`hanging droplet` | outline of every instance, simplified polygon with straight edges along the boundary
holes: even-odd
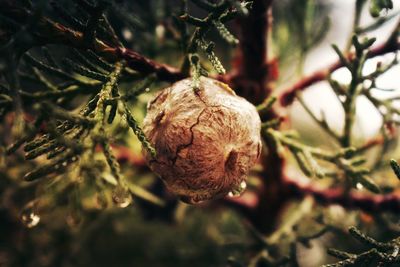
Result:
[[[194,205],[196,204],[200,204],[200,203],[204,202],[204,200],[200,198],[195,196],[196,197],[192,197],[183,196],[179,198],[182,200],[181,201],[186,203]]]
[[[234,189],[228,193],[228,197],[238,197],[242,195],[242,194],[245,190],[247,186],[246,182],[244,181],[242,181],[237,188]]]
[[[35,202],[29,202],[23,209],[21,213],[21,220],[25,227],[26,226],[28,228],[32,228],[36,226],[40,221],[40,217],[37,213],[35,205]]]
[[[243,190],[245,190],[247,186],[246,181],[242,181],[240,184],[240,188]]]
[[[132,203],[132,197],[129,191],[125,188],[121,186],[117,186],[114,190],[112,196],[113,201],[118,207],[123,208],[124,208],[128,206]]]

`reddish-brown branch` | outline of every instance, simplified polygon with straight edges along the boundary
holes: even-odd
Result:
[[[344,66],[340,61],[338,61],[321,70],[319,70],[309,75],[302,78],[302,79],[283,91],[279,98],[282,106],[287,106],[293,103],[294,100],[298,91],[301,91],[316,83],[327,79],[329,74],[334,71]],[[400,42],[396,41],[394,42],[390,41],[392,42],[387,42],[374,48],[369,51],[368,57],[371,58],[382,55],[399,50]],[[347,56],[349,58],[353,57],[353,53]]]
[[[181,72],[177,69],[168,65],[159,63],[145,57],[134,51],[120,47],[114,47],[101,40],[97,39],[90,43],[88,43],[84,37],[82,32],[75,31],[59,23],[54,22],[46,17],[41,17],[32,30],[33,30],[32,35],[35,41],[33,45],[56,44],[62,44],[81,49],[90,49],[111,61],[124,60],[127,62],[128,66],[137,71],[144,74],[156,73],[160,80],[172,82],[185,78],[186,75]],[[31,12],[25,9],[21,8],[19,4],[15,1],[7,0],[9,1],[0,1],[0,14],[10,18],[22,24],[26,24],[30,16],[32,16]],[[28,45],[26,49],[30,48]]]
[[[308,196],[313,197],[318,205],[328,206],[329,205],[339,205],[348,210],[360,210],[366,212],[389,212],[396,213],[400,212],[400,190],[397,190],[392,193],[384,195],[380,194],[378,195],[362,192],[352,191],[348,194],[341,188],[321,188],[311,182],[285,177],[283,181],[279,184],[272,184],[265,188],[258,195],[258,199],[251,201],[238,199],[236,200],[224,200],[224,204],[236,210],[245,216],[259,231],[267,233],[274,229],[274,223],[286,205],[291,201],[301,199]],[[244,197],[251,199],[254,198],[253,193],[245,193]]]
[[[268,86],[269,71],[268,56],[268,35],[270,31],[272,20],[271,8],[272,0],[254,0],[252,8],[248,17],[238,19],[237,23],[239,31],[240,44],[238,48],[234,63],[232,72],[223,78],[226,82],[230,84],[238,94],[244,97],[249,101],[255,104],[259,104],[263,101],[271,94],[271,90]],[[275,226],[285,202],[284,196],[281,191],[285,188],[282,186],[283,178],[284,160],[277,152],[274,141],[266,139],[265,142],[268,151],[264,154],[261,160],[263,166],[262,185],[257,193],[258,201],[252,203],[254,207],[246,206],[239,202],[230,203],[230,205],[244,214],[258,230],[265,233],[273,230]],[[272,110],[263,116],[263,120],[270,120],[278,117],[274,110]],[[273,64],[274,73],[277,73],[277,65]]]
[[[249,16],[238,19],[237,23],[239,32],[240,43],[237,52],[233,66],[233,70],[230,74],[225,76],[224,80],[230,84],[238,94],[244,97],[251,102],[255,104],[259,104],[266,98],[269,93],[266,87],[268,73],[267,54],[267,39],[268,29],[271,22],[268,18],[268,13],[273,0],[255,0]]]
[[[271,94],[271,90],[268,86],[268,80],[269,76],[268,69],[268,35],[270,31],[272,20],[271,8],[272,0],[254,0],[249,16],[238,19],[237,23],[239,31],[240,44],[238,48],[234,63],[232,72],[227,75],[223,78],[236,92],[254,104],[259,104],[263,101]],[[263,166],[262,186],[257,194],[258,201],[253,202],[254,207],[246,206],[239,202],[230,202],[229,205],[238,210],[244,214],[258,230],[265,233],[273,230],[285,201],[282,198],[282,188],[284,159],[278,154],[273,140],[265,140],[268,150],[261,159]],[[278,116],[273,109],[263,116],[263,120],[268,120],[276,118]]]
[[[347,209],[357,209],[368,212],[383,212],[388,211],[396,213],[400,212],[400,191],[396,191],[390,194],[382,195],[375,195],[358,192],[353,191],[347,194],[343,190],[342,188],[333,188],[325,189],[319,188],[311,183],[307,184],[302,184],[292,180],[288,180],[286,184],[287,194],[293,198],[302,198],[306,196],[312,196],[319,205],[328,205],[337,204]]]
[[[378,136],[366,141],[363,145],[358,148],[358,153],[364,152],[370,149],[379,145],[382,145],[384,142],[385,141],[383,136]]]

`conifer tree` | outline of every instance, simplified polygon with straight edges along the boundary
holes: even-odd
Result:
[[[326,35],[341,19],[330,15],[333,3],[316,0],[136,0],[0,0],[0,266],[347,266],[400,266],[400,195],[399,191],[400,167],[396,150],[400,110],[398,88],[386,88],[380,84],[383,76],[397,78],[400,33],[399,8],[394,0],[353,0],[354,12],[350,33],[345,44],[334,41],[324,54],[335,53],[336,61],[308,74],[304,66],[310,52],[326,41]],[[366,139],[356,123],[367,115],[360,110],[362,100],[380,116],[379,131]],[[329,86],[323,102],[336,112],[343,114],[342,128],[335,126],[319,105],[305,97],[312,90],[324,90]],[[295,120],[307,117],[312,124],[295,127]],[[349,77],[348,82],[338,78],[339,71],[345,71]],[[371,62],[377,62],[372,71],[366,71]],[[293,110],[301,110],[300,115],[291,114]],[[384,36],[382,28],[391,32]]]

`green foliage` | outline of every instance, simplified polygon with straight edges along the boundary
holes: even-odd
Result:
[[[369,9],[371,16],[376,17],[380,16],[382,10],[394,9],[393,8],[393,4],[392,0],[372,0],[370,4],[370,8]]]
[[[379,187],[373,179],[369,176],[370,168],[363,167],[367,161],[362,155],[365,148],[361,146],[357,148],[352,140],[353,136],[353,126],[355,118],[355,107],[356,99],[362,95],[366,96],[379,111],[382,105],[385,107],[386,113],[381,112],[384,120],[382,127],[383,134],[385,125],[392,122],[392,118],[398,111],[396,108],[392,107],[393,103],[389,101],[383,101],[373,97],[370,91],[376,89],[375,79],[396,65],[397,57],[394,57],[393,61],[385,66],[378,65],[375,71],[367,75],[362,74],[369,50],[375,41],[375,38],[361,40],[356,36],[352,36],[352,43],[355,53],[354,57],[350,58],[346,55],[335,45],[331,46],[337,54],[341,64],[351,72],[352,79],[348,85],[342,85],[332,79],[329,80],[332,90],[336,93],[345,113],[344,131],[340,134],[331,129],[323,114],[321,119],[315,114],[302,98],[299,93],[298,98],[299,102],[315,122],[334,140],[339,144],[346,153],[329,154],[329,152],[314,148],[300,143],[290,133],[285,134],[281,132],[269,130],[268,134],[277,142],[279,146],[287,146],[304,174],[308,176],[321,178],[327,176],[335,179],[344,180],[347,187],[363,188],[364,187],[370,191],[376,193],[380,192]],[[329,165],[333,163],[333,167],[339,170],[324,170],[317,161],[325,161],[325,165]],[[365,89],[365,81],[370,81],[370,86]],[[389,136],[385,142],[390,142]],[[376,163],[373,168],[377,167]]]
[[[125,108],[126,119],[129,126],[141,142],[142,144],[150,154],[151,156],[155,156],[156,152],[147,139],[144,134],[140,127],[139,127],[137,122],[132,115],[128,107],[125,104],[124,108]]]
[[[298,57],[300,60],[300,67],[303,62],[305,54],[321,42],[324,38],[330,27],[331,22],[329,17],[325,16],[326,12],[331,7],[325,1],[307,0],[302,0],[298,1],[274,1],[275,8],[274,16],[278,18],[274,24],[273,32],[274,46],[281,61],[281,63],[288,64],[289,67],[293,67],[293,61],[297,61]]]
[[[33,112],[33,116],[37,116],[32,127],[25,121],[27,132],[16,137],[16,141],[8,147],[6,151],[8,155],[16,153],[19,147],[24,146],[25,160],[38,160],[39,166],[25,174],[24,179],[28,181],[36,180],[41,178],[69,173],[72,165],[83,176],[87,175],[87,169],[93,169],[89,172],[99,173],[103,172],[103,166],[94,161],[88,161],[95,153],[96,147],[102,147],[104,159],[116,181],[116,193],[113,197],[114,201],[119,202],[123,199],[131,197],[117,161],[111,150],[109,135],[105,122],[112,124],[117,116],[126,117],[129,125],[134,131],[145,148],[153,154],[155,153],[127,106],[127,101],[135,100],[155,80],[153,75],[141,77],[142,81],[137,83],[132,89],[121,95],[118,85],[120,80],[132,76],[136,78],[136,73],[126,67],[125,62],[111,62],[90,50],[79,48],[63,49],[64,55],[54,52],[55,46],[44,46],[39,50],[34,49],[22,57],[22,66],[18,69],[9,69],[10,75],[16,75],[21,86],[16,97],[11,94],[16,89],[9,90],[6,83],[2,84],[5,102],[2,118],[13,109],[15,97],[20,98],[23,106],[21,112]],[[114,31],[103,14],[108,5],[101,1],[96,6],[84,1],[76,1],[76,5],[84,10],[85,15],[78,15],[70,13],[67,9],[56,3],[52,3],[52,8],[63,16],[60,17],[77,30],[82,30],[84,42],[90,47],[96,37],[106,36],[113,42],[121,44],[117,39]],[[134,187],[136,191],[131,193],[160,204],[160,201],[145,190]],[[11,40],[7,48],[13,53],[12,47],[20,44]],[[77,96],[88,95],[88,98],[79,101]],[[32,91],[31,86],[38,88]],[[83,20],[89,14],[89,19]],[[36,103],[30,108],[30,103]],[[48,162],[42,159],[44,155]],[[120,112],[120,103],[123,107]],[[9,88],[14,85],[9,83]]]
[[[105,57],[94,48],[104,43],[116,45],[122,51],[126,42],[108,21],[107,11],[112,18],[114,12],[123,19],[123,23],[143,29],[149,28],[143,25],[157,19],[153,15],[146,23],[129,14],[129,8],[111,1],[94,1],[78,0],[69,2],[52,2],[48,7],[44,1],[26,3],[25,9],[17,10],[26,13],[27,18],[8,14],[3,8],[0,21],[12,25],[13,33],[0,50],[2,54],[8,54],[7,61],[17,65],[6,70],[1,81],[1,118],[5,119],[7,115],[15,109],[25,131],[12,137],[16,139],[5,151],[10,156],[19,152],[19,147],[24,146],[25,160],[36,160],[38,166],[25,174],[24,179],[28,181],[65,175],[82,175],[84,179],[104,174],[106,165],[113,178],[105,179],[114,186],[113,201],[122,203],[133,194],[158,204],[162,204],[159,198],[133,184],[127,184],[118,162],[113,152],[109,132],[118,122],[131,129],[150,156],[154,156],[156,152],[145,136],[132,112],[129,103],[136,102],[141,94],[146,93],[157,78],[156,74],[144,75],[130,68],[125,61],[118,61]],[[200,63],[200,59],[196,55],[199,47],[205,53],[218,73],[225,73],[225,69],[213,51],[214,43],[205,41],[206,35],[213,27],[227,43],[236,44],[237,40],[223,24],[239,15],[247,15],[251,2],[225,1],[215,4],[204,1],[192,1],[200,8],[209,13],[206,18],[200,20],[187,14],[187,4],[183,0],[180,11],[180,19],[176,21],[182,37],[184,54],[190,55],[194,81],[207,73]],[[35,23],[39,23],[46,31],[50,27],[79,36],[80,44],[70,43],[58,51],[58,44],[52,44],[52,40],[35,33]],[[161,1],[154,1],[150,6],[142,3],[141,8],[150,8],[145,12],[152,12],[153,5],[161,5]],[[99,146],[103,155],[104,165],[92,158],[97,156]],[[34,123],[30,124],[28,119],[22,117],[24,112],[30,112],[35,119]],[[185,37],[189,30],[188,25],[196,23],[191,37]],[[48,15],[42,24],[34,20],[43,15]],[[31,23],[32,30],[23,27]],[[117,25],[118,30],[124,29],[122,25]],[[55,22],[49,18],[55,16]]]
[[[201,0],[196,0],[192,2],[209,13],[203,20],[186,13],[178,17],[184,22],[195,27],[189,41],[185,46],[184,50],[188,53],[190,58],[187,57],[182,67],[183,71],[187,66],[187,61],[189,61],[191,67],[195,69],[192,71],[194,79],[194,88],[196,88],[196,80],[198,75],[202,75],[204,71],[197,63],[193,63],[193,55],[197,54],[199,49],[205,54],[216,72],[219,74],[225,74],[225,69],[219,59],[214,52],[214,42],[206,42],[206,35],[210,30],[215,29],[222,39],[232,46],[236,45],[239,43],[238,39],[234,36],[224,24],[225,23],[240,15],[244,15],[248,14],[248,8],[251,8],[252,1],[238,1],[234,0],[228,1],[222,1],[217,4],[213,4],[207,1]],[[181,31],[187,33],[187,26],[182,26]],[[182,11],[187,12],[187,7]]]
[[[365,235],[356,228],[354,227],[349,227],[349,232],[352,236],[367,247],[370,249],[365,252],[357,254],[353,254],[332,249],[329,250],[328,253],[337,258],[343,260],[334,264],[329,264],[323,266],[325,267],[353,266],[395,266],[400,263],[400,258],[398,254],[400,248],[400,244],[398,238],[385,243],[379,242],[370,237]]]

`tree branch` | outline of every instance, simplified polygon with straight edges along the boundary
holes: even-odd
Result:
[[[128,66],[141,73],[146,74],[155,73],[160,80],[172,82],[185,78],[185,75],[177,69],[168,65],[159,63],[145,57],[134,51],[121,47],[114,47],[101,40],[96,38],[93,42],[87,42],[82,32],[76,31],[61,24],[53,21],[45,17],[40,17],[32,36],[36,42],[33,46],[49,44],[62,44],[81,49],[89,49],[99,54],[108,60],[113,61],[126,60]],[[13,20],[23,25],[25,25],[32,14],[30,11],[20,7],[16,1],[0,1],[0,14]],[[29,45],[24,50],[31,48]]]
[[[268,86],[269,71],[268,56],[268,36],[270,33],[272,21],[272,15],[271,10],[272,0],[255,0],[248,16],[237,20],[239,31],[239,45],[233,66],[232,72],[221,78],[226,82],[239,94],[254,104],[260,104],[271,94],[272,90]],[[278,153],[274,140],[266,137],[264,140],[268,151],[263,154],[261,159],[263,166],[262,183],[256,197],[258,200],[251,203],[230,202],[230,206],[243,213],[260,232],[267,233],[273,231],[280,213],[286,202],[282,193],[283,172],[285,160]],[[273,120],[279,117],[272,109],[262,116],[263,121]]]
[[[267,53],[267,39],[269,28],[271,25],[271,19],[270,8],[273,0],[255,0],[248,16],[238,19],[239,37],[240,41],[236,56],[233,64],[234,70],[224,78],[235,90],[238,94],[244,97],[251,102],[255,104],[260,104],[270,93],[266,87],[268,74]]]
[[[382,195],[375,195],[352,191],[347,193],[341,188],[334,188],[322,189],[317,187],[311,183],[306,184],[302,184],[292,179],[287,179],[285,185],[287,189],[287,195],[293,198],[302,198],[308,196],[312,196],[319,205],[330,205],[337,204],[347,209],[357,209],[368,212],[388,212],[398,213],[400,210],[400,191],[396,191],[390,194]]]
[[[279,98],[281,105],[285,107],[291,105],[295,99],[298,91],[302,91],[306,89],[310,86],[316,83],[327,79],[330,74],[334,71],[344,66],[341,62],[342,61],[338,61],[321,70],[319,70],[309,75],[304,77],[300,80],[288,88],[284,89]],[[388,42],[385,43],[370,50],[368,54],[368,58],[371,58],[382,55],[399,50],[400,46],[400,42],[396,40],[390,38]],[[351,58],[355,55],[351,53],[346,58]]]

